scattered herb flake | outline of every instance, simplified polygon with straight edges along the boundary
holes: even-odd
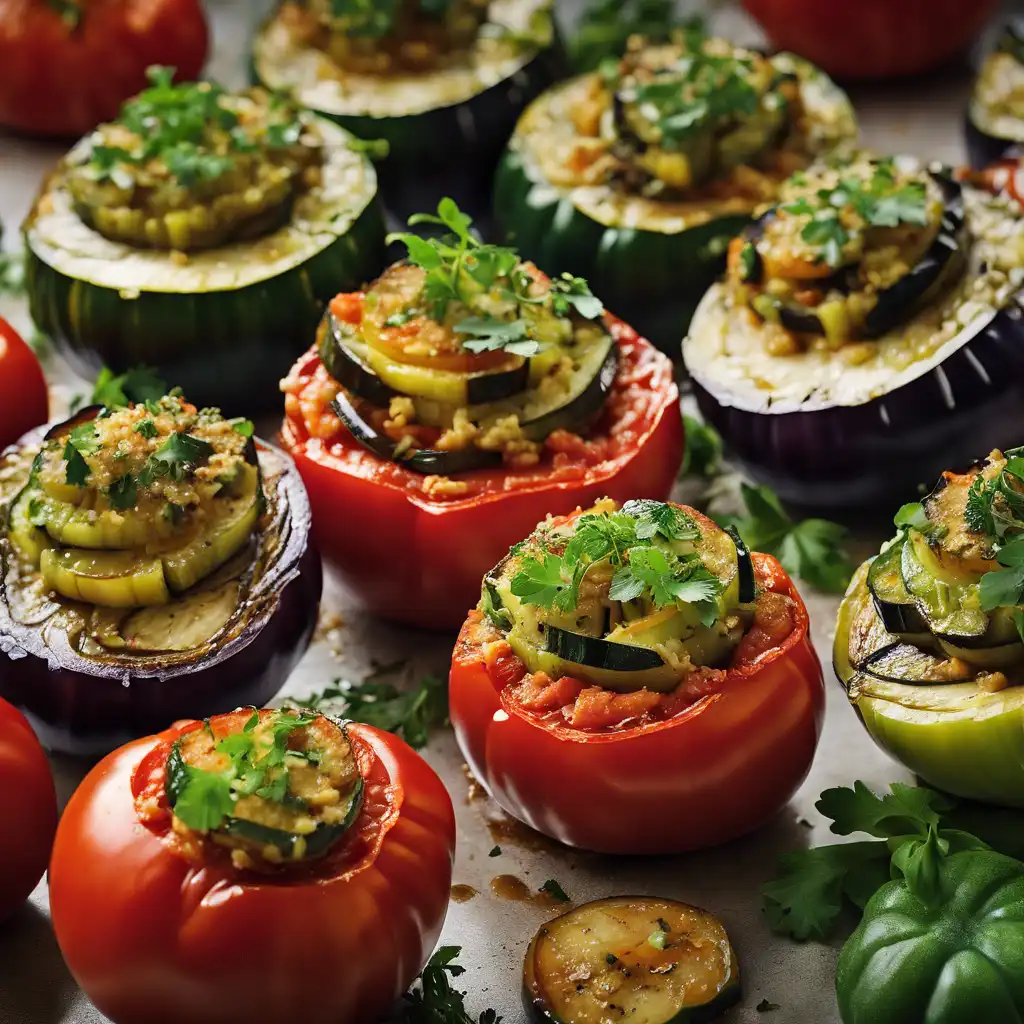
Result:
[[[780,1008],[780,1004],[775,1003],[765,998],[760,1001],[756,1006],[756,1012],[761,1013],[772,1012]]]
[[[489,851],[488,856],[492,858],[500,856],[502,852],[501,847],[496,845]]]
[[[571,902],[570,898],[558,882],[553,878],[545,881],[540,887],[538,891],[546,893],[555,899],[560,902]]]
[[[451,946],[441,946],[433,955],[421,974],[417,985],[404,995],[398,1018],[399,1024],[501,1024],[502,1018],[492,1009],[485,1010],[476,1018],[471,1017],[465,1007],[465,993],[454,989],[450,980],[465,974],[465,968],[454,962],[461,952],[461,947]]]

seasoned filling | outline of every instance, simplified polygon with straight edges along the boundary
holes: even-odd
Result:
[[[866,589],[870,595],[853,618],[850,635],[850,663],[877,680],[920,684],[972,683],[990,693],[1024,681],[1024,493],[1024,449],[993,453],[965,473],[946,472],[934,491],[920,503],[905,505],[896,518],[898,532],[866,570]]]
[[[187,733],[174,743],[167,761],[165,798],[173,814],[172,828],[185,842],[200,845],[207,840],[230,849],[232,862],[237,868],[263,870],[322,857],[342,838],[359,813],[364,785],[345,727],[316,712],[252,711],[220,716]]]
[[[1024,143],[1024,35],[1009,25],[1004,31],[997,49],[986,58],[976,82],[971,104],[971,120],[982,131],[995,137]]]
[[[364,0],[307,0],[303,3],[290,4],[283,14],[294,33],[305,42],[323,50],[339,68],[358,73],[385,75],[396,70],[429,70],[454,53],[464,51],[474,43],[482,26],[487,22],[491,0],[389,0],[379,3],[368,3]]]
[[[600,413],[612,383],[617,356],[612,336],[601,318],[604,310],[583,279],[568,275],[552,280],[507,248],[479,243],[470,232],[470,220],[446,199],[436,220],[453,233],[427,242],[413,235],[398,236],[409,248],[409,263],[392,266],[363,294],[342,294],[333,301],[319,337],[322,360],[344,388],[345,403],[334,400],[339,415],[356,437],[375,453],[417,468],[424,452],[433,452],[430,469],[458,471],[495,463],[518,469],[538,465],[544,441],[557,430],[583,428]]]
[[[516,705],[576,728],[594,730],[629,727],[670,718],[721,688],[731,667],[751,662],[782,643],[793,631],[795,619],[792,598],[768,589],[756,574],[748,553],[716,525],[680,506],[652,501],[633,501],[620,508],[606,499],[585,512],[546,521],[485,578],[475,631],[492,676],[501,680]]]
[[[938,179],[918,166],[899,166],[891,158],[838,165],[820,164],[805,172],[797,172],[782,186],[780,201],[730,245],[729,280],[736,304],[746,304],[769,325],[770,344],[777,349],[810,345],[812,337],[823,336],[834,348],[863,336],[881,333],[879,329],[907,316],[943,282],[954,281],[964,267],[962,227],[958,188],[948,179]],[[950,206],[943,184],[957,207]]]
[[[172,68],[151,68],[151,87],[125,104],[117,120],[97,127],[87,146],[75,151],[67,169],[66,182],[80,217],[103,236],[132,245],[185,252],[222,245],[227,241],[257,237],[278,227],[288,219],[295,196],[318,183],[322,159],[320,135],[312,118],[295,106],[259,88],[235,95],[210,82],[172,84]]]
[[[650,46],[635,38],[621,61],[556,88],[532,105],[522,119],[512,144],[555,187],[578,190],[573,200],[601,223],[627,222],[662,231],[679,230],[710,217],[709,205],[720,214],[744,212],[775,197],[779,183],[794,171],[806,167],[817,153],[829,151],[855,135],[852,111],[844,95],[815,68],[785,53],[769,59],[721,40],[690,32],[668,45]]]
[[[38,569],[47,588],[73,600],[115,609],[165,604],[217,570],[248,543],[263,509],[260,471],[252,451],[252,424],[244,420],[225,420],[217,409],[197,410],[175,391],[164,397],[71,420],[52,431],[33,462],[27,483],[12,506],[10,537],[28,567]]]

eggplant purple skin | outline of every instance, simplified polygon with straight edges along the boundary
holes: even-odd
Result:
[[[770,486],[783,501],[818,510],[846,510],[902,501],[922,485],[929,487],[947,466],[972,464],[978,452],[1018,445],[1024,437],[1024,295],[1018,294],[1015,302],[997,312],[990,322],[940,363],[895,390],[860,405],[848,406],[821,403],[802,411],[777,412],[743,407],[727,391],[702,379],[701,367],[686,362],[693,388],[703,418],[718,430],[736,460],[756,482]]]
[[[238,635],[199,661],[150,670],[130,671],[88,660],[72,649],[64,632],[52,629],[47,643],[37,629],[11,621],[4,581],[0,578],[0,696],[22,709],[44,746],[53,751],[92,758],[102,755],[135,738],[159,732],[178,719],[198,719],[250,705],[262,707],[277,693],[308,648],[316,625],[322,589],[322,562],[309,537],[311,513],[304,486],[291,458],[277,448],[259,440],[258,446],[282,460],[286,468],[278,484],[290,514],[283,527],[287,534],[282,553],[267,575],[272,578],[269,595],[254,598],[257,606]],[[45,426],[25,436],[15,447],[38,443],[46,430]]]

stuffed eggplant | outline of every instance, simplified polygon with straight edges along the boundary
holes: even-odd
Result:
[[[904,506],[896,517],[897,535],[857,572],[840,609],[834,648],[834,668],[864,724],[879,745],[929,784],[956,795],[1013,807],[1024,806],[1024,448],[1004,453],[996,451],[964,473],[945,472],[934,490],[922,502]]]
[[[969,158],[973,167],[981,169],[1005,156],[1011,150],[1024,146],[1024,20],[1006,25],[993,52],[985,58],[974,86],[966,121],[966,138]]]
[[[484,577],[479,604],[467,617],[453,655],[450,683],[451,717],[460,746],[473,772],[500,805],[519,820],[567,844],[607,853],[671,853],[714,845],[753,830],[777,812],[799,785],[813,758],[824,706],[822,673],[808,635],[806,612],[792,583],[773,557],[750,553],[740,539],[689,508],[661,501],[600,501],[590,509],[544,520]]]
[[[783,499],[817,507],[860,507],[904,493],[937,476],[949,458],[970,461],[964,449],[1005,445],[1024,431],[1024,312],[1020,306],[1024,269],[1024,212],[1012,198],[958,182],[942,167],[926,168],[911,160],[861,158],[851,163],[821,163],[792,177],[782,189],[781,201],[763,213],[731,246],[727,278],[707,291],[683,344],[683,355],[704,417],[716,427],[752,476],[774,488]]]
[[[301,348],[340,281],[356,287],[384,263],[384,230],[374,170],[347,132],[260,89],[233,95],[210,83],[171,84],[170,69],[153,68],[150,88],[126,104],[117,120],[101,126],[75,146],[46,181],[24,227],[28,258],[26,280],[32,316],[40,330],[52,336],[84,374],[101,362],[119,372],[139,362],[157,366],[166,378],[178,381],[199,404],[249,412],[273,406],[278,381]]]
[[[420,625],[456,626],[475,597],[481,574],[531,525],[549,511],[564,512],[604,494],[666,498],[681,462],[682,424],[670,362],[623,324],[607,316],[585,280],[567,275],[549,279],[511,249],[478,243],[465,216],[449,198],[440,204],[438,216],[413,218],[442,226],[449,234],[427,241],[410,234],[397,236],[409,249],[409,261],[391,267],[363,292],[337,295],[321,325],[315,348],[286,381],[285,445],[295,458],[312,497],[314,523],[323,550],[375,611]],[[345,507],[349,529],[336,530],[337,508]],[[392,553],[400,546],[408,556],[397,565]]]
[[[371,5],[355,0],[293,0],[283,3],[256,36],[252,62],[254,80],[334,120],[366,140],[384,139],[390,151],[380,167],[386,202],[401,219],[424,206],[433,207],[442,194],[451,194],[478,215],[486,210],[494,166],[524,106],[562,75],[564,62],[549,0],[400,0]]]
[[[689,35],[667,45],[647,46],[637,39],[619,63],[559,85],[536,100],[521,118],[501,164],[495,184],[495,213],[504,234],[541,267],[565,269],[588,278],[610,307],[665,349],[676,345],[699,298],[721,270],[728,241],[748,222],[755,208],[774,199],[781,181],[817,156],[854,141],[856,124],[848,99],[822,72],[789,53],[767,58],[724,41]]]
[[[90,407],[71,419],[30,435],[4,453],[0,466],[0,695],[25,709],[44,742],[53,749],[93,754],[175,719],[204,716],[243,704],[263,705],[277,691],[310,642],[322,586],[319,559],[308,543],[309,506],[296,470],[284,453],[253,439],[251,422],[225,419],[216,408],[197,410],[175,390],[157,401],[116,408]]]

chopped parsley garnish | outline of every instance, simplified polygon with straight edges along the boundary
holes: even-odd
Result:
[[[157,401],[167,393],[167,385],[158,375],[154,368],[142,364],[131,368],[124,373],[116,375],[107,367],[103,367],[97,377],[88,404],[101,405],[108,409],[126,407],[134,403],[145,403],[149,401]]]
[[[756,1012],[761,1013],[772,1012],[779,1009],[781,1005],[764,998],[755,1006]]]
[[[715,428],[700,421],[689,415],[684,415],[685,439],[685,449],[683,462],[680,471],[680,476],[693,475],[707,477],[714,476],[718,471],[723,451],[723,442]]]
[[[113,507],[122,510],[134,507],[137,499],[137,484],[135,478],[130,474],[126,474],[116,480],[106,489],[106,493]]]
[[[161,447],[148,458],[138,478],[139,485],[150,486],[157,478],[168,477],[174,481],[179,482],[187,478],[200,464],[208,459],[215,451],[212,445],[183,431],[179,431],[170,435]]]
[[[426,239],[409,232],[394,233],[387,238],[406,245],[409,261],[425,271],[423,296],[432,318],[442,323],[451,312],[466,313],[452,325],[455,332],[464,336],[463,347],[473,353],[501,350],[526,358],[540,351],[540,343],[531,336],[531,320],[523,315],[525,308],[549,303],[554,316],[565,318],[574,310],[585,319],[596,319],[604,309],[593,295],[584,279],[565,274],[551,282],[548,292],[535,296],[536,280],[521,266],[518,254],[510,248],[480,242],[472,232],[472,220],[448,197],[439,202],[437,214],[416,214],[409,218],[409,226],[424,225],[445,229],[445,235]],[[479,310],[479,296],[489,294],[510,311],[506,317]],[[399,326],[408,320],[397,320],[398,314],[388,318],[388,326]]]
[[[501,846],[495,845],[489,852],[488,856],[492,858],[500,856],[502,853]]]
[[[834,267],[840,267],[844,261],[843,248],[863,229],[850,224],[849,213],[859,217],[865,227],[896,227],[902,224],[923,225],[927,223],[927,185],[921,180],[899,181],[892,159],[882,159],[873,164],[871,176],[865,179],[856,175],[843,176],[835,187],[820,188],[813,195],[800,197],[780,205],[779,210],[793,216],[809,218],[800,231],[801,239],[818,250],[818,259]],[[840,216],[845,210],[848,214],[846,218]]]
[[[560,902],[571,902],[571,898],[567,894],[557,880],[552,878],[545,881],[540,887],[538,891],[546,893]]]
[[[434,676],[425,676],[416,688],[402,692],[394,684],[371,679],[358,684],[339,679],[322,691],[293,702],[297,707],[308,709],[321,709],[326,706],[343,713],[345,718],[368,724],[400,736],[415,749],[426,747],[431,731],[448,723],[448,689],[445,680]]]
[[[95,423],[89,422],[75,427],[69,432],[62,456],[66,464],[66,482],[74,486],[84,486],[92,472],[84,456],[86,454],[93,454],[99,450],[99,443]]]
[[[147,417],[137,423],[133,430],[147,439],[151,439],[157,436],[158,430],[153,419]]]
[[[465,968],[454,962],[461,952],[461,947],[443,946],[437,949],[418,979],[418,984],[405,994],[398,1015],[399,1024],[501,1024],[502,1018],[492,1009],[483,1010],[478,1018],[471,1017],[465,1007],[465,994],[453,988],[450,980],[465,974]]]
[[[574,68],[579,72],[588,71],[598,67],[604,60],[617,59],[623,52],[631,36],[641,36],[650,43],[666,42],[678,29],[684,32],[691,47],[695,47],[703,34],[703,21],[700,16],[694,16],[682,22],[678,19],[675,0],[589,0],[578,23],[576,35],[569,41]]]
[[[747,514],[740,516],[715,516],[721,526],[734,526],[750,549],[775,555],[787,571],[825,592],[842,593],[848,584],[854,568],[843,548],[849,531],[840,524],[817,518],[795,521],[786,512],[776,494],[767,486],[755,486],[743,483],[740,490]]]
[[[254,795],[276,803],[287,803],[290,798],[288,774],[290,757],[306,760],[306,752],[288,751],[288,739],[294,731],[311,721],[311,715],[276,712],[268,727],[270,742],[258,741],[254,733],[261,719],[255,709],[241,732],[228,734],[215,741],[214,749],[229,761],[224,769],[214,772],[188,765],[182,755],[181,740],[176,741],[168,758],[166,773],[166,793],[175,815],[189,828],[204,832],[217,829],[233,814],[238,797]]]
[[[721,581],[705,567],[696,552],[680,553],[654,545],[658,542],[697,541],[701,535],[694,522],[682,511],[666,503],[644,500],[628,502],[621,511],[605,515],[589,514],[582,516],[560,555],[546,549],[524,557],[511,583],[511,592],[525,603],[566,612],[578,606],[580,585],[591,565],[607,560],[614,570],[608,598],[627,603],[646,595],[658,609],[677,602],[692,604],[700,609],[702,621],[709,625],[718,616],[715,599],[722,591]]]
[[[228,421],[234,431],[240,435],[247,438],[251,438],[254,434],[255,427],[252,421],[244,418],[239,417]]]

